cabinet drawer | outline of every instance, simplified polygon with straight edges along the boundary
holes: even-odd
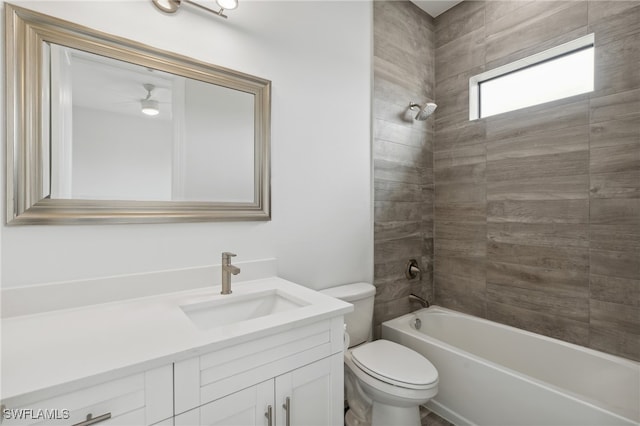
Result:
[[[175,413],[179,414],[222,397],[296,368],[329,356],[338,349],[342,350],[342,337],[343,333],[342,318],[322,321],[216,351],[198,357],[175,363]]]
[[[2,425],[73,425],[87,420],[87,415],[94,419],[105,415],[105,420],[95,424],[101,425],[138,424],[151,424],[173,416],[172,398],[173,376],[172,365],[160,368],[95,385],[34,402],[22,403],[18,400],[6,403],[2,413]]]
[[[142,425],[146,424],[145,419],[145,410],[146,409],[142,408],[137,410],[114,417],[101,423],[97,423],[96,426],[125,426]]]

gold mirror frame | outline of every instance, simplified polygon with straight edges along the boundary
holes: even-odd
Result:
[[[42,14],[7,3],[5,9],[6,33],[5,55],[6,63],[6,175],[7,225],[40,224],[156,223],[167,222],[242,221],[270,220],[270,103],[271,81],[193,59]],[[54,199],[48,198],[48,188],[43,188],[43,139],[49,130],[43,128],[42,73],[43,65],[43,44],[47,42],[57,44],[253,94],[255,96],[254,199],[252,203],[167,201],[125,201]]]

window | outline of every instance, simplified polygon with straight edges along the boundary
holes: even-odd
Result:
[[[594,34],[584,37],[529,57],[472,77],[469,82],[470,88],[470,120],[482,118],[526,107],[593,91],[594,87]]]

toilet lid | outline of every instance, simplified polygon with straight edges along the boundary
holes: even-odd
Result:
[[[424,388],[438,381],[438,372],[430,361],[419,353],[397,343],[385,340],[376,340],[353,349],[351,353],[354,363],[368,374],[381,380],[398,386],[410,388]]]

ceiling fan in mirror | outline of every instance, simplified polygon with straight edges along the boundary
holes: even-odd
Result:
[[[125,93],[125,87],[113,92],[120,93],[119,98],[125,97],[125,100],[115,101],[111,106],[104,104],[104,109],[125,114],[134,115],[142,113],[146,116],[152,117],[156,117],[162,114],[166,119],[170,119],[172,114],[171,97],[173,92],[170,88],[158,86],[155,84],[149,82],[141,84],[134,89],[129,88],[129,94]]]
[[[150,83],[146,83],[142,85],[147,92],[147,96],[140,100],[141,106],[141,112],[149,116],[154,116],[158,115],[160,111],[159,108],[159,103],[156,99],[152,99],[152,92],[156,86]]]

